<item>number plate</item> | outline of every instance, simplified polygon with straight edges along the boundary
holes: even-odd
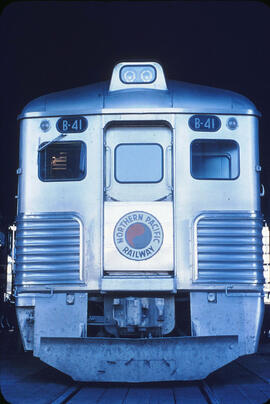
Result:
[[[57,121],[56,126],[57,130],[61,133],[80,133],[86,130],[88,126],[88,122],[86,118],[84,117],[62,117]]]
[[[221,122],[219,118],[215,116],[209,115],[194,115],[189,119],[188,123],[190,128],[194,131],[210,132],[214,132],[219,130],[221,126]]]

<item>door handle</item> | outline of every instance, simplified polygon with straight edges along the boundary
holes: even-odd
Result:
[[[260,197],[263,197],[265,194],[265,189],[263,184],[260,184]]]
[[[166,181],[167,186],[171,191],[172,187],[172,146],[168,146],[165,153],[166,157],[165,159]]]
[[[112,172],[111,165],[111,151],[110,147],[106,146],[105,148],[106,160],[105,158],[106,170],[105,169],[106,174],[105,185],[107,191],[111,186],[111,170]]]

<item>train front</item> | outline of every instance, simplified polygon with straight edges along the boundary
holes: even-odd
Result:
[[[211,372],[240,356],[256,352],[263,313],[263,276],[258,143],[258,112],[253,104],[243,96],[231,92],[180,82],[166,81],[161,65],[153,62],[119,63],[113,70],[111,81],[46,95],[28,103],[19,118],[21,123],[17,229],[14,257],[16,311],[24,347],[45,362],[80,381],[144,382],[149,381],[202,379]]]

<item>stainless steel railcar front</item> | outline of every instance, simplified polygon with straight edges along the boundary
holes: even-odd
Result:
[[[211,372],[239,356],[256,351],[263,313],[262,217],[261,213],[258,144],[258,112],[253,104],[244,97],[228,91],[166,80],[160,65],[152,62],[119,64],[115,67],[110,84],[101,83],[44,96],[29,103],[20,116],[21,124],[15,281],[16,309],[24,347],[46,362],[78,380],[89,381],[127,381],[188,380],[204,378]],[[136,68],[145,80],[147,70],[157,73],[151,81],[124,82],[136,76]],[[69,159],[73,159],[74,171],[70,174]],[[129,69],[135,73],[123,76]]]

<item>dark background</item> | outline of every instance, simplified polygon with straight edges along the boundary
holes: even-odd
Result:
[[[21,1],[11,3],[2,9],[0,39],[1,60],[0,65],[1,73],[0,166],[1,186],[0,208],[6,225],[11,223],[16,213],[16,170],[18,166],[18,125],[16,118],[26,104],[34,98],[48,93],[110,79],[113,67],[118,61],[132,59],[158,60],[162,65],[167,78],[185,81],[227,89],[243,94],[253,101],[262,114],[260,125],[260,142],[262,171],[262,181],[266,187],[266,196],[263,200],[263,208],[266,218],[270,219],[269,197],[270,193],[270,162],[268,156],[268,139],[270,128],[270,101],[269,96],[270,54],[269,50],[270,28],[270,8],[262,2],[250,1],[176,1],[121,2],[69,1]]]

